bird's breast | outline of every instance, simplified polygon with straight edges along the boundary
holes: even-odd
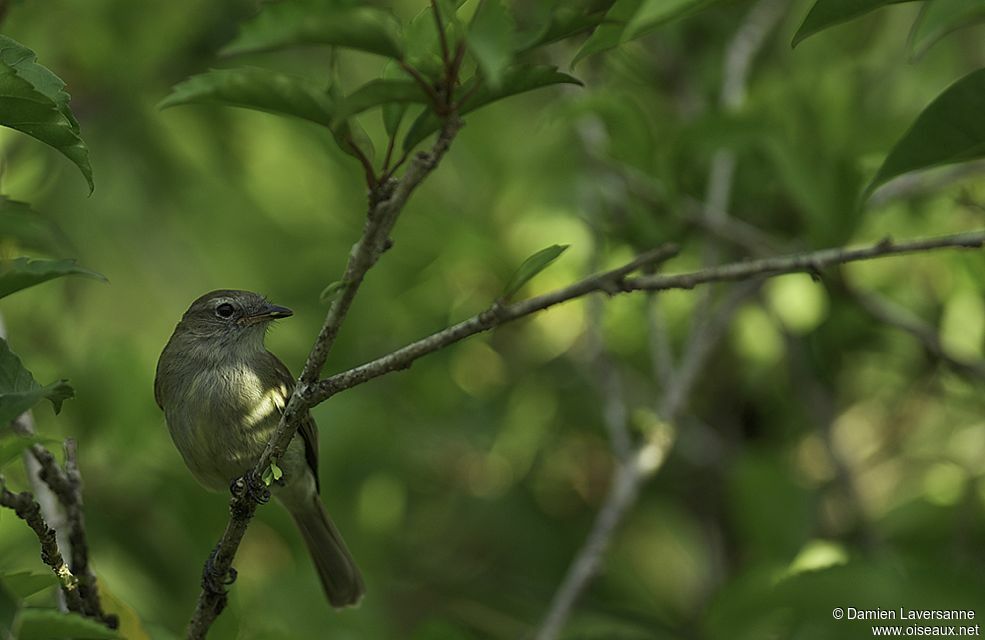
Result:
[[[191,470],[205,486],[218,490],[226,489],[233,480],[244,473],[255,464],[279,420],[287,395],[284,383],[264,380],[248,363],[229,363],[204,368],[184,378],[174,391],[174,395],[165,410],[167,422],[174,442]]]

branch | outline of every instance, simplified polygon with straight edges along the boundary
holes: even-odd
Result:
[[[36,535],[41,547],[41,557],[44,563],[50,567],[58,580],[69,610],[80,614],[85,611],[78,589],[78,582],[63,558],[58,548],[55,530],[49,527],[42,517],[40,505],[34,500],[33,495],[27,492],[15,494],[9,491],[0,478],[0,505],[14,510],[17,516],[26,522]]]
[[[77,461],[77,444],[73,439],[69,439],[64,443],[65,455],[65,471],[60,468],[54,456],[46,449],[39,445],[33,445],[29,451],[39,466],[38,476],[51,490],[57,497],[65,512],[69,554],[71,570],[78,580],[78,590],[83,606],[82,613],[102,622],[112,629],[118,628],[118,620],[116,616],[106,614],[103,610],[99,599],[97,582],[89,564],[89,555],[82,499],[82,482]]]
[[[673,289],[691,289],[698,285],[716,282],[735,281],[774,276],[790,273],[805,272],[816,274],[826,267],[895,255],[909,254],[947,248],[981,248],[985,243],[985,231],[973,231],[942,236],[924,238],[897,243],[888,237],[872,245],[859,248],[837,248],[805,253],[732,263],[681,274],[644,276],[624,281],[624,290],[659,291]]]
[[[557,304],[598,291],[614,294],[624,290],[626,276],[646,265],[658,264],[676,255],[678,249],[672,245],[667,245],[640,256],[619,268],[590,276],[576,283],[551,293],[508,305],[496,305],[464,321],[408,345],[378,359],[322,380],[313,386],[308,397],[309,403],[313,406],[344,390],[358,385],[393,371],[409,368],[416,359],[444,348],[465,338],[548,308]]]
[[[462,123],[454,113],[446,121],[430,151],[419,153],[402,177],[379,185],[371,191],[368,213],[361,237],[353,247],[342,278],[343,288],[332,304],[303,368],[297,384],[285,407],[278,424],[252,472],[235,483],[230,504],[230,517],[223,534],[206,567],[203,584],[187,633],[190,639],[204,638],[212,623],[225,607],[227,599],[224,589],[212,587],[217,581],[230,581],[236,576],[231,567],[235,554],[258,505],[254,497],[263,487],[259,479],[272,460],[280,458],[295,435],[301,420],[313,404],[309,399],[310,388],[317,380],[366,273],[375,265],[381,255],[391,244],[390,235],[403,208],[412,193],[438,164],[448,149]]]
[[[391,372],[409,368],[418,358],[440,350],[463,339],[543,310],[555,305],[599,291],[612,295],[632,291],[659,291],[673,289],[691,289],[701,284],[762,278],[797,272],[818,273],[823,267],[895,255],[921,252],[947,248],[981,248],[985,242],[985,230],[896,243],[887,238],[871,246],[853,249],[839,248],[752,261],[738,262],[682,274],[644,276],[632,278],[626,276],[645,265],[662,262],[676,254],[676,247],[667,245],[637,258],[618,269],[594,275],[556,291],[508,305],[496,305],[466,320],[407,345],[372,361],[326,378],[311,386],[306,394],[307,404],[312,407],[340,392]]]

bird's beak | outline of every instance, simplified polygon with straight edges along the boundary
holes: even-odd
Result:
[[[250,325],[261,322],[290,317],[294,314],[291,309],[273,304],[267,304],[255,313],[244,318],[245,324]]]

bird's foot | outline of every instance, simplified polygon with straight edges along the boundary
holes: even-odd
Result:
[[[233,495],[240,498],[245,497],[260,505],[268,503],[271,497],[270,490],[265,484],[260,476],[251,470],[241,477],[234,480],[229,489]]]
[[[220,546],[216,546],[211,553],[203,568],[202,583],[202,588],[206,591],[213,594],[226,594],[225,587],[234,583],[237,577],[237,573],[235,569],[230,567],[224,572],[220,570],[216,567],[216,558]]]

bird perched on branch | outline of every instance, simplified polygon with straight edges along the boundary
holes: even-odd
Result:
[[[218,290],[205,294],[193,302],[182,318],[159,358],[155,382],[155,397],[164,414],[173,441],[196,479],[209,490],[222,491],[254,468],[278,423],[295,383],[287,367],[264,347],[264,334],[274,320],[294,315],[290,309],[271,304],[260,294],[236,290]],[[319,496],[317,429],[310,414],[306,414],[295,437],[276,464],[284,476],[272,485],[273,495],[289,511],[299,528],[331,605],[338,608],[356,604],[364,592],[362,577],[341,536],[328,515]]]

